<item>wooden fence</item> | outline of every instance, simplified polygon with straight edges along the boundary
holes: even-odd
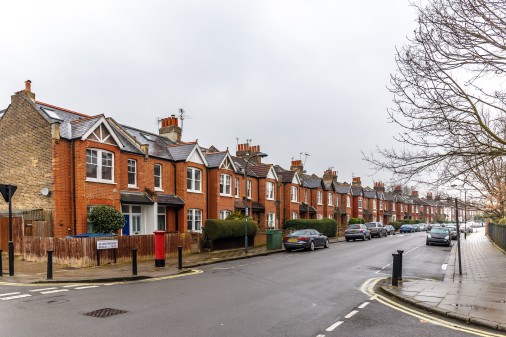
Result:
[[[12,237],[14,246],[14,250],[15,254],[21,254],[21,244],[23,233],[23,218],[19,217],[12,217]],[[9,230],[9,219],[5,217],[0,217],[0,247],[4,252],[8,252]]]
[[[53,263],[75,267],[89,267],[97,265],[97,240],[112,239],[118,239],[118,248],[116,253],[117,262],[126,262],[131,261],[131,252],[133,248],[137,248],[137,255],[139,260],[154,258],[154,234],[148,235],[140,235],[99,238],[94,237],[90,238],[56,238],[25,236],[22,241],[23,250],[22,254],[24,259],[28,261],[41,262],[45,262],[47,258],[47,250],[53,250]],[[201,241],[201,235],[194,233],[167,233],[165,236],[165,257],[177,256],[177,248],[180,244],[183,248],[183,254],[200,253]],[[113,250],[102,250],[100,257],[101,264],[113,263],[114,259],[114,254]]]

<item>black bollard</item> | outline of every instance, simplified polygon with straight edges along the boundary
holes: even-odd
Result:
[[[0,248],[0,277],[4,276],[3,275],[3,271],[2,258],[2,252],[3,252]]]
[[[47,253],[47,280],[52,280],[53,278],[53,271],[52,256],[53,252],[52,250],[48,250]]]
[[[182,246],[178,246],[178,269],[181,271],[183,267],[182,256],[182,248],[183,248]]]
[[[397,251],[399,255],[399,263],[398,276],[399,280],[402,280],[402,272],[403,258],[403,254],[404,250],[397,250]]]
[[[398,286],[398,280],[399,276],[398,274],[399,266],[398,268],[399,260],[399,254],[392,254],[393,258],[392,275],[392,286]]]
[[[132,273],[133,275],[137,275],[137,248],[133,248],[135,249],[132,249]]]
[[[14,276],[14,245],[12,241],[10,241],[8,242],[9,258],[9,276]]]

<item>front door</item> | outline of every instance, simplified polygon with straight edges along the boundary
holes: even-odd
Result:
[[[122,235],[130,235],[130,218],[129,214],[124,214],[125,221],[125,225],[123,227],[122,231]]]

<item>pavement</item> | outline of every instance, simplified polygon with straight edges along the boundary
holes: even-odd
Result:
[[[465,322],[506,332],[506,255],[487,238],[483,228],[479,228],[476,232],[467,235],[467,240],[462,234],[461,241],[461,254],[462,276],[459,272],[458,253],[456,242],[453,246],[449,259],[443,281],[423,279],[403,279],[397,288],[390,285],[384,285],[380,287],[382,291],[399,299],[425,310]]]

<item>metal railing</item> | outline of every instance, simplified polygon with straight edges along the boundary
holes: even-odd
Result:
[[[506,225],[495,224],[489,223],[488,225],[488,229],[487,234],[490,239],[491,240],[499,247],[504,251],[506,251]]]

